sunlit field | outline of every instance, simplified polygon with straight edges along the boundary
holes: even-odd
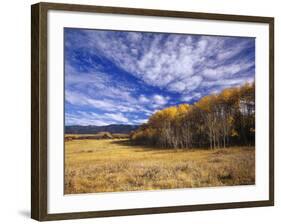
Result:
[[[244,185],[250,185],[255,184],[255,152],[254,147],[231,147],[224,149],[198,149],[194,150],[188,149],[159,149],[151,147],[132,145],[128,139],[84,139],[82,140],[71,140],[65,142],[65,194],[89,193],[94,192],[108,192],[167,189],[180,188],[208,187],[221,186]]]

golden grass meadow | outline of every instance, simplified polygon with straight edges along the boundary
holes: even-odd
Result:
[[[158,149],[153,147],[133,145],[128,139],[78,139],[65,142],[65,194],[76,194],[81,193],[104,192],[135,191],[165,189],[203,187],[244,185],[250,185],[255,184],[255,151],[254,147],[232,147],[209,150],[203,149]]]

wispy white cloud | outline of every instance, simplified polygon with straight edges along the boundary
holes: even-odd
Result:
[[[121,68],[129,72],[149,85],[166,89],[173,92],[191,91],[199,87],[204,77],[212,80],[216,80],[224,78],[233,78],[230,76],[243,70],[243,61],[238,63],[231,63],[226,66],[223,65],[225,61],[236,56],[248,47],[250,41],[241,38],[239,44],[232,44],[233,38],[204,36],[199,37],[180,35],[172,35],[168,36],[163,34],[151,35],[146,33],[128,32],[121,35],[112,35],[112,33],[99,31],[94,32],[88,30],[84,32],[88,45],[93,46],[92,51],[97,51],[114,62]]]
[[[254,77],[239,77],[241,78],[228,79],[212,81],[207,81],[203,83],[203,86],[206,87],[212,87],[217,86],[217,88],[219,91],[225,88],[227,88],[233,86],[239,86],[246,83],[252,83],[254,81]]]
[[[104,121],[104,119],[99,117],[97,118],[93,116],[91,116],[91,114],[82,113],[84,114],[78,113],[80,114],[74,114],[66,113],[65,115],[66,125],[92,125],[101,126],[108,125],[111,123],[108,121]]]
[[[140,95],[139,100],[140,103],[145,103],[143,104],[148,103],[151,101],[145,96],[143,95]]]
[[[133,121],[133,124],[143,124],[147,122],[149,120],[147,119],[136,119],[131,121]]]
[[[94,125],[101,126],[113,124],[127,124],[138,125],[147,122],[147,119],[130,119],[123,114],[124,113],[106,113],[100,114],[92,112],[78,111],[74,113],[66,113],[65,115],[66,125]]]
[[[183,94],[181,97],[181,101],[184,102],[188,102],[192,100],[196,100],[200,99],[203,95],[202,93],[198,92],[192,92],[194,93],[189,94],[191,93]]]
[[[204,77],[210,80],[220,80],[232,78],[234,79],[238,77],[233,77],[233,75],[239,72],[244,71],[254,66],[254,61],[249,61],[251,62],[242,62],[219,66],[215,68],[205,68],[202,72],[203,77]]]
[[[157,94],[156,94],[154,95],[153,95],[152,99],[154,104],[157,106],[166,105],[169,99],[169,97],[165,97],[161,95]]]
[[[84,106],[89,106],[93,109],[97,109],[99,110],[112,112],[113,111],[129,112],[133,112],[137,110],[134,106],[129,104],[126,102],[119,102],[115,100],[107,99],[96,99],[90,96],[80,93],[74,91],[70,91],[66,90],[65,93],[65,101],[73,105]]]
[[[109,118],[115,121],[126,123],[130,122],[129,121],[128,118],[127,118],[121,113],[105,113],[104,115]]]
[[[174,92],[184,93],[192,91],[196,89],[201,83],[203,79],[201,76],[196,76],[195,74],[195,76],[184,78],[184,79],[173,82],[169,85],[168,89]]]

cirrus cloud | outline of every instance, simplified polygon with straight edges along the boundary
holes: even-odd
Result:
[[[192,103],[205,95],[220,91],[224,88],[238,86],[246,82],[254,82],[255,68],[255,38],[243,37],[210,36],[202,35],[190,35],[159,33],[114,31],[65,28],[65,66],[66,110],[68,114],[75,117],[67,116],[75,123],[76,110],[97,113],[101,118],[90,119],[89,114],[84,114],[84,124],[88,118],[90,123],[105,123],[109,122],[120,123],[124,122],[137,124],[137,121],[144,121],[156,110],[181,103]]]

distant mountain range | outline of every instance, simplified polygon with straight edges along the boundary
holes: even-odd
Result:
[[[75,125],[71,126],[65,126],[65,134],[96,134],[100,132],[109,132],[113,134],[113,133],[128,134],[132,131],[136,130],[139,126],[137,125],[130,125],[114,124],[110,124],[112,125],[100,126],[96,126],[92,125],[86,126]]]

